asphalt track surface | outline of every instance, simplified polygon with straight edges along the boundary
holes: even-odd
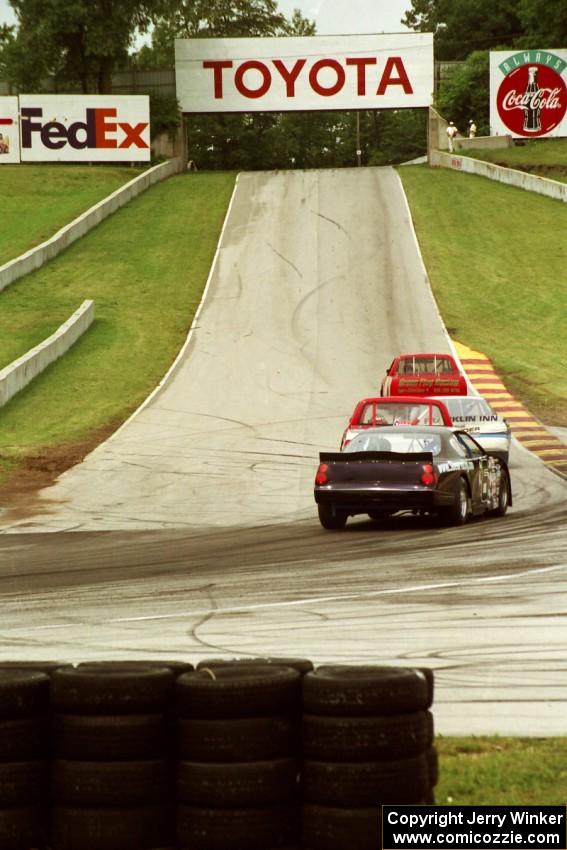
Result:
[[[189,660],[262,654],[307,656],[317,663],[335,661],[431,666],[436,672],[435,716],[438,733],[565,734],[567,723],[567,524],[566,482],[518,444],[512,450],[513,507],[504,519],[475,519],[462,528],[445,528],[429,520],[402,515],[381,528],[364,518],[350,520],[344,533],[326,533],[317,522],[311,490],[319,450],[335,448],[357,398],[376,392],[392,356],[403,350],[451,351],[423,269],[399,178],[391,168],[241,174],[200,311],[188,342],[165,381],[138,413],[109,440],[21,511],[0,512],[0,659],[184,658]]]

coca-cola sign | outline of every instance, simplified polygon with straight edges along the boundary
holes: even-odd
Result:
[[[491,133],[496,134],[508,134],[518,138],[535,138],[545,136],[567,136],[565,117],[567,112],[567,87],[565,79],[565,71],[567,67],[567,56],[565,51],[529,50],[514,54],[491,53]]]

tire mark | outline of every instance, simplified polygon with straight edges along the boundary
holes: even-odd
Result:
[[[293,263],[277,250],[272,244],[268,242],[267,244],[270,249],[283,261],[291,267],[296,273],[300,279],[303,279],[303,275],[294,263]]]
[[[318,217],[332,224],[336,227],[341,231],[342,231],[347,238],[352,241],[352,238],[348,232],[340,223],[329,217],[315,210],[311,210],[312,213]]]

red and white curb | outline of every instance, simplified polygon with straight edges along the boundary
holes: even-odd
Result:
[[[527,449],[536,455],[548,466],[563,476],[567,477],[567,446],[554,435],[520,402],[515,399],[502,382],[495,371],[488,357],[467,347],[460,343],[452,341],[468,379],[476,391],[488,401],[495,410],[505,417],[511,427],[513,436]]]

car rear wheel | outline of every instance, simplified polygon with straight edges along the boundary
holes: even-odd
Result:
[[[491,512],[493,516],[503,517],[507,511],[509,503],[509,488],[507,474],[501,466],[498,506]]]
[[[347,520],[347,514],[343,511],[335,510],[334,511],[332,505],[320,504],[318,506],[318,513],[320,522],[323,527],[328,530],[338,530],[344,528]]]
[[[451,525],[457,526],[462,525],[467,521],[469,510],[469,497],[467,485],[464,479],[460,478],[455,491],[455,499],[452,505],[445,509],[444,516],[447,522]]]

